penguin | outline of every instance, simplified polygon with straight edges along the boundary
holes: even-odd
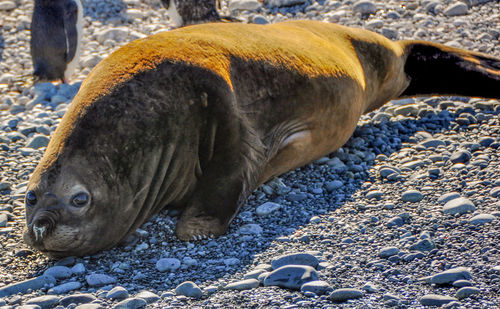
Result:
[[[81,51],[81,39],[83,28],[83,8],[80,0],[35,0],[35,4],[31,24],[31,33],[30,50],[34,69],[33,74],[35,83],[40,82],[60,80],[63,83],[67,83],[78,63]]]
[[[161,2],[166,9],[170,18],[177,27],[208,22],[242,22],[239,19],[228,16],[220,16],[217,10],[219,3],[217,0],[161,0]]]

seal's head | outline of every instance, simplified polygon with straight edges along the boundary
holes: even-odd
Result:
[[[58,158],[63,162],[58,162],[46,170],[42,171],[37,170],[31,180],[25,197],[26,213],[26,226],[24,237],[26,243],[51,257],[55,257],[90,254],[102,249],[112,246],[117,238],[121,238],[127,231],[128,227],[119,224],[123,221],[118,214],[112,221],[106,215],[122,203],[117,193],[119,191],[124,192],[128,190],[120,190],[119,186],[113,188],[108,186],[105,180],[96,172],[99,168],[89,168],[87,160],[78,156],[70,159]]]

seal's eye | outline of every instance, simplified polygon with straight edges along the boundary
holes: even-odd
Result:
[[[25,197],[26,204],[30,206],[34,206],[37,202],[37,199],[36,195],[34,191],[28,191]]]
[[[84,192],[80,192],[73,196],[71,203],[74,206],[79,207],[83,207],[87,205],[90,199],[88,194]]]

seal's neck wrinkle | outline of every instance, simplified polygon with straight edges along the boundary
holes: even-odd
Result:
[[[133,184],[132,192],[137,192],[132,201],[127,208],[139,210],[126,235],[131,233],[142,224],[150,217],[161,210],[167,205],[181,201],[194,186],[196,179],[195,175],[196,161],[194,157],[190,160],[184,156],[187,152],[177,143],[170,143],[162,147],[159,147],[155,150],[150,151],[147,156],[142,159],[143,164],[138,164],[133,170],[131,174],[131,180],[141,179],[142,181]],[[138,173],[143,176],[137,178]],[[182,158],[178,156],[184,154]]]

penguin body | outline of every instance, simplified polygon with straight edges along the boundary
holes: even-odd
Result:
[[[31,37],[30,46],[34,70],[33,74],[36,81],[48,81],[61,80],[63,83],[68,81],[78,62],[81,50],[81,38],[83,27],[83,9],[80,0],[35,0],[35,4],[31,26]]]

